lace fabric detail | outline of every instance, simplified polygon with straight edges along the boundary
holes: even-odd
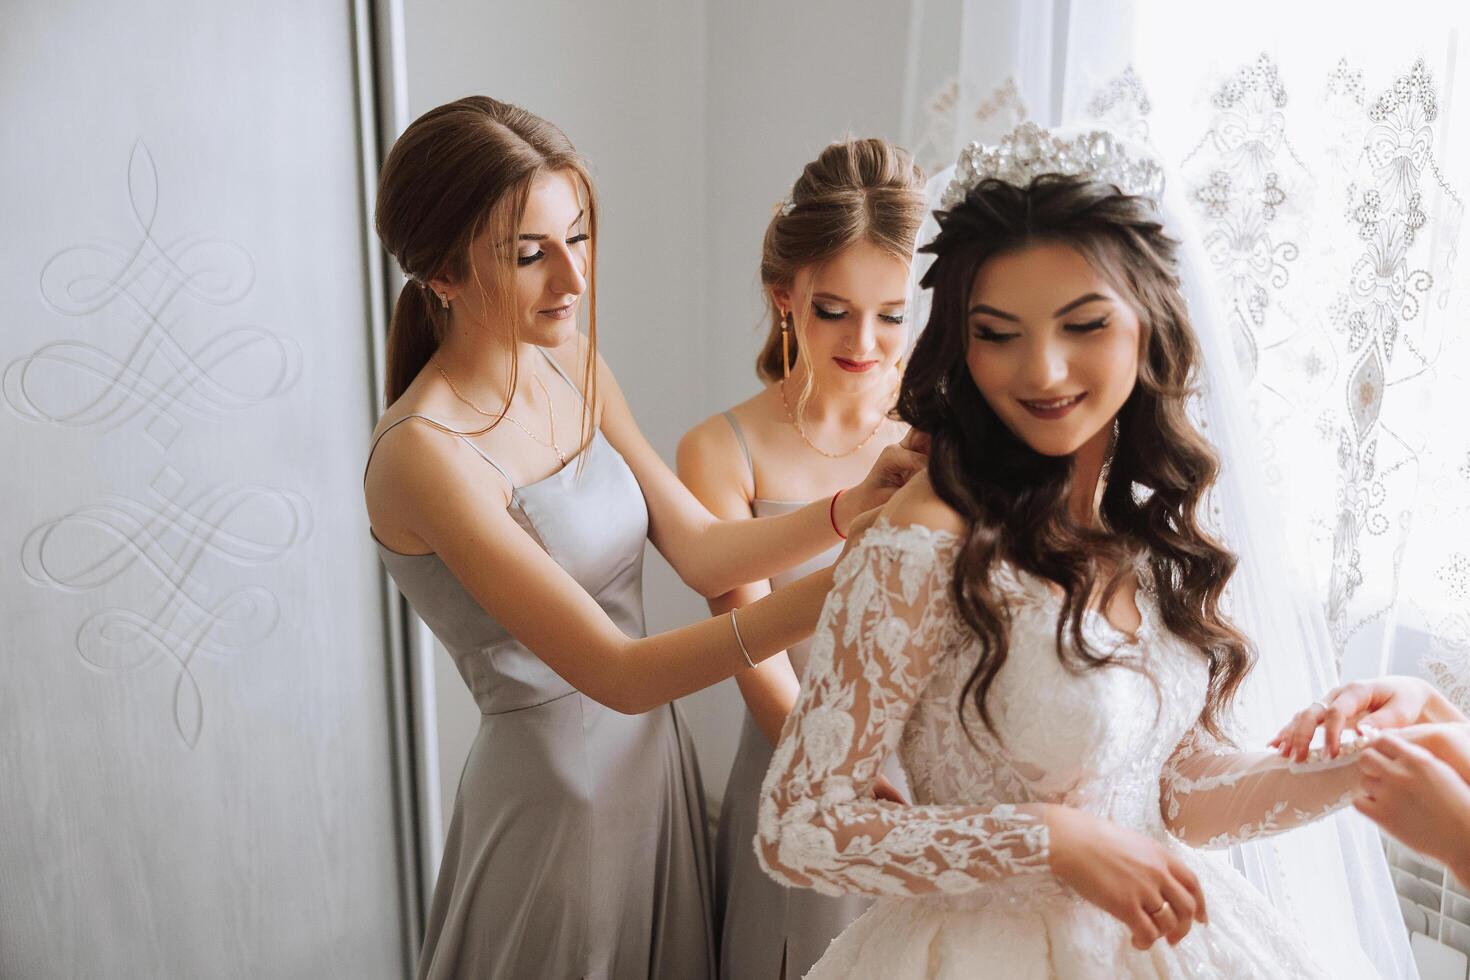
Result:
[[[802,696],[785,726],[763,788],[756,846],[761,865],[779,881],[832,894],[914,895],[967,892],[988,880],[1046,869],[1047,829],[1035,809],[1004,799],[978,806],[924,805],[904,807],[869,796],[883,761],[893,751],[936,662],[962,642],[965,632],[945,595],[958,541],[953,536],[916,527],[900,532],[884,524],[874,527],[839,565],[813,641]]]
[[[1289,762],[1273,752],[1243,752],[1222,744],[1197,725],[1184,739],[1164,767],[1160,780],[1164,819],[1170,832],[1192,846],[1213,849],[1276,834],[1328,815],[1350,802],[1358,783],[1355,762],[1367,740],[1353,739],[1350,731],[1339,756],[1329,758],[1323,749],[1314,749],[1304,763]]]
[[[802,694],[786,724],[763,787],[756,850],[762,865],[778,881],[829,893],[852,892],[886,896],[963,895],[1020,875],[1046,876],[1050,842],[1041,809],[1047,802],[1078,807],[1164,840],[1173,836],[1194,847],[1216,847],[1289,829],[1331,812],[1347,801],[1356,785],[1354,746],[1337,759],[1317,757],[1297,766],[1270,752],[1242,752],[1209,736],[1198,723],[1209,679],[1205,657],[1163,628],[1147,575],[1137,591],[1142,626],[1131,636],[1114,629],[1100,613],[1087,616],[1088,641],[1136,659],[1136,665],[1076,671],[1057,657],[1055,626],[1061,600],[1045,582],[1008,567],[997,574],[1011,613],[1011,651],[990,693],[995,731],[956,709],[978,656],[978,642],[957,611],[948,591],[960,540],[950,533],[879,521],[839,565],[814,638]],[[883,759],[897,748],[909,777],[916,805],[904,807],[870,796]]]

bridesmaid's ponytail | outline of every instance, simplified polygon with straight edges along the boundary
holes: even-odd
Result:
[[[399,398],[417,375],[428,363],[442,340],[443,323],[436,312],[439,307],[431,290],[425,285],[415,280],[408,280],[404,285],[395,303],[389,329],[386,356],[385,404],[391,404]]]

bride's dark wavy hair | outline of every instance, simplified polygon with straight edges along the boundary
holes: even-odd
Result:
[[[1255,661],[1248,639],[1221,612],[1221,596],[1236,566],[1236,557],[1201,526],[1197,509],[1219,472],[1217,458],[1186,412],[1200,354],[1176,274],[1176,243],[1165,234],[1149,202],[1104,183],[1053,174],[1037,176],[1024,188],[993,179],[982,181],[955,208],[937,214],[941,231],[923,250],[936,256],[921,284],[932,291],[932,310],[904,374],[896,410],[901,419],[931,438],[928,473],[936,493],[968,522],[951,583],[954,602],[980,641],[981,656],[964,689],[959,711],[972,699],[987,729],[994,731],[987,695],[1009,655],[1010,612],[991,575],[1001,561],[1060,586],[1065,595],[1056,628],[1058,654],[1066,668],[1079,672],[1115,664],[1148,670],[1134,658],[1093,648],[1083,632],[1084,617],[1097,596],[1105,608],[1131,570],[1149,567],[1164,624],[1174,634],[1203,651],[1209,662],[1209,690],[1201,721],[1207,730],[1223,738],[1220,717]],[[1038,453],[1009,429],[980,394],[967,367],[968,303],[975,276],[991,257],[1048,241],[1075,248],[1133,307],[1140,319],[1141,351],[1137,384],[1117,416],[1117,436],[1101,499],[1102,528],[1086,528],[1071,518],[1067,507],[1074,463],[1072,456],[1052,457]],[[1100,568],[1114,569],[1102,583]]]

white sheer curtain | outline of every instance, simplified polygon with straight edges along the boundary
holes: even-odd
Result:
[[[1470,67],[1465,16],[1450,4],[1289,4],[1259,0],[1211,6],[1152,0],[916,0],[906,137],[930,172],[946,167],[969,139],[994,140],[1025,117],[1045,126],[1094,122],[1151,143],[1182,181],[1230,317],[1235,353],[1248,391],[1261,463],[1261,489],[1282,519],[1279,560],[1300,588],[1297,602],[1319,609],[1331,641],[1318,678],[1420,672],[1470,710],[1470,435],[1462,400],[1470,390],[1470,276],[1458,268],[1470,178]],[[1351,813],[1312,833],[1235,854],[1236,863],[1324,947],[1341,942],[1347,917],[1388,976],[1413,973],[1401,935],[1383,931],[1385,874],[1371,829]],[[1324,912],[1306,908],[1272,877],[1310,875],[1339,851],[1348,855],[1346,881],[1331,872],[1335,888],[1374,894]]]

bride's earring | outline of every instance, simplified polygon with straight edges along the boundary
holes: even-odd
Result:
[[[1101,470],[1099,480],[1098,497],[1100,501],[1108,480],[1116,451],[1120,432],[1120,423],[1116,416],[1113,421],[1110,442]]]
[[[450,304],[447,295],[439,292],[438,297],[444,309],[448,309]]]

